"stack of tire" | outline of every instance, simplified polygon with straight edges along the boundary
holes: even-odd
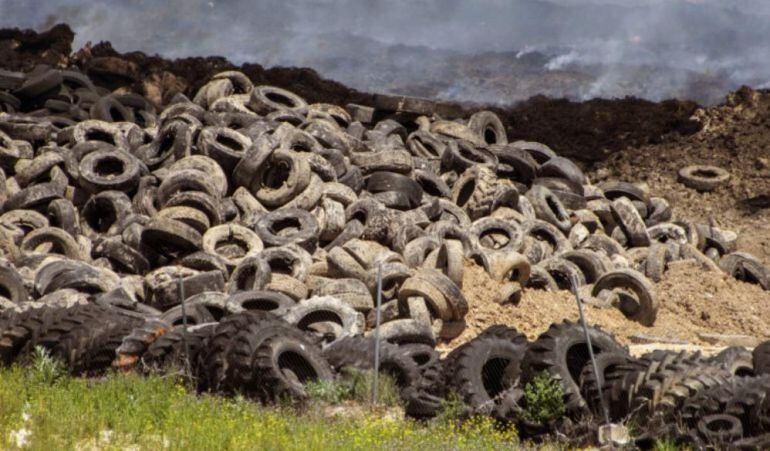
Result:
[[[370,329],[378,273],[384,280],[383,318],[388,328],[408,328],[428,342],[456,337],[464,328],[468,304],[463,292],[464,260],[475,260],[500,284],[494,300],[514,303],[525,289],[575,289],[588,283],[597,302],[619,307],[630,320],[653,325],[658,306],[652,282],[659,280],[671,261],[685,258],[768,288],[770,273],[752,256],[735,251],[736,233],[672,218],[669,203],[628,182],[612,182],[592,186],[579,168],[540,143],[508,141],[503,125],[493,113],[481,110],[466,121],[396,116],[364,125],[339,106],[307,103],[289,91],[253,84],[241,72],[220,72],[191,101],[179,95],[158,114],[155,105],[135,94],[113,94],[93,85],[84,74],[41,67],[26,76],[6,80],[0,101],[0,139],[2,179],[2,307],[19,310],[44,305],[62,306],[97,301],[164,318],[174,325],[181,320],[179,281],[185,284],[185,296],[197,305],[188,321],[199,322],[260,305],[260,300],[225,300],[242,290],[275,292],[268,304],[280,314],[311,297],[335,297],[335,307],[349,307],[365,316],[364,329]],[[350,333],[325,321],[318,322],[332,334]]]
[[[281,340],[304,340],[325,351],[344,345],[369,352],[378,282],[382,278],[381,336],[401,363],[405,349],[420,356],[403,386],[416,411],[434,409],[444,390],[434,388],[436,355],[426,350],[464,331],[469,306],[463,284],[466,260],[473,261],[500,283],[495,302],[516,302],[524,289],[575,289],[588,284],[595,301],[621,309],[629,320],[652,326],[659,306],[653,288],[672,260],[689,259],[768,289],[770,273],[755,257],[736,251],[736,233],[673,218],[668,202],[631,183],[611,182],[593,186],[578,167],[539,142],[509,142],[502,122],[488,110],[462,120],[394,115],[369,124],[357,121],[341,106],[309,103],[287,90],[254,84],[240,72],[217,73],[191,100],[180,94],[162,108],[136,94],[112,93],[93,84],[83,73],[40,66],[28,74],[1,74],[0,109],[0,304],[10,328],[1,330],[10,348],[6,363],[25,357],[63,316],[76,315],[82,335],[56,352],[91,372],[82,359],[122,333],[101,330],[113,323],[149,323],[148,330],[136,331],[137,349],[120,357],[123,362],[162,364],[177,357],[183,322],[192,327],[195,343],[213,340],[221,355],[200,355],[191,362],[206,388],[230,390],[247,378],[231,374],[231,368],[250,368]],[[233,317],[248,322],[282,321],[277,340],[232,335],[252,329],[222,322]],[[518,350],[522,344],[506,331],[503,336]],[[360,364],[329,358],[332,367]],[[293,370],[292,382],[304,380]]]
[[[707,358],[698,353],[656,351],[635,358],[610,335],[594,327],[588,330],[601,384],[590,360],[585,332],[576,324],[566,322],[553,325],[533,342],[529,343],[523,335],[506,326],[492,326],[476,338],[452,351],[443,361],[446,392],[456,392],[467,406],[469,414],[490,415],[500,420],[516,422],[522,436],[569,429],[568,421],[597,425],[604,422],[605,410],[611,422],[633,425],[639,446],[648,447],[663,437],[700,447],[724,448],[731,443],[739,443],[749,449],[766,447],[770,438],[770,341],[763,343],[752,352],[740,347],[733,347]],[[525,413],[528,408],[524,390],[539,374],[546,374],[558,383],[563,393],[567,416],[549,425],[533,424]]]
[[[453,393],[464,403],[467,415],[489,415],[500,421],[516,423],[523,437],[552,432],[571,420],[601,422],[606,411],[611,421],[635,424],[636,431],[647,431],[638,438],[641,447],[664,436],[700,446],[717,446],[736,441],[755,447],[767,442],[770,431],[768,396],[770,392],[770,340],[757,347],[753,354],[743,348],[729,348],[707,359],[697,353],[657,351],[635,358],[610,335],[594,327],[588,330],[602,384],[597,381],[583,329],[572,322],[554,324],[532,343],[514,329],[503,325],[492,326],[442,358],[432,345],[409,340],[409,335],[399,335],[403,342],[380,341],[379,370],[391,376],[398,387],[407,415],[421,419],[435,417]],[[5,364],[29,362],[39,346],[63,362],[74,375],[101,376],[112,367],[149,374],[180,371],[196,383],[199,390],[227,395],[240,394],[267,403],[288,399],[305,400],[305,385],[311,381],[344,380],[357,372],[366,372],[374,369],[375,340],[357,333],[328,342],[329,335],[304,330],[269,311],[251,310],[226,315],[216,322],[206,322],[184,329],[155,318],[110,306],[86,304],[69,307],[29,309],[23,312],[4,312],[0,318],[0,357]],[[567,416],[547,425],[533,424],[527,415],[526,385],[543,373],[551,377],[562,389]]]

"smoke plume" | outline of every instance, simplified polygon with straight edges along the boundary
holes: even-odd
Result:
[[[770,3],[765,0],[263,0],[0,0],[0,27],[46,28],[57,22],[66,22],[76,31],[76,48],[90,41],[108,40],[120,51],[138,50],[170,57],[222,55],[236,63],[256,62],[266,66],[309,66],[323,75],[362,90],[423,95],[463,101],[510,103],[538,94],[577,99],[631,95],[656,100],[672,97],[689,98],[708,104],[720,101],[726,92],[742,85],[770,87]]]

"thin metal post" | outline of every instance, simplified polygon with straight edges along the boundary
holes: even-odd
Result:
[[[192,377],[190,361],[190,353],[189,344],[187,338],[188,331],[187,326],[187,321],[185,303],[185,295],[183,278],[180,273],[178,276],[178,290],[181,303],[182,325],[183,328],[182,339],[185,352],[185,370],[188,377]]]
[[[378,385],[379,374],[380,354],[380,329],[382,293],[382,265],[380,262],[378,266],[377,279],[376,313],[375,330],[374,355],[374,368],[372,390],[372,404],[377,403]]]
[[[593,350],[590,335],[586,323],[581,299],[578,290],[578,284],[576,279],[572,277],[571,284],[578,308],[580,320],[584,333],[595,377],[597,381],[600,397],[600,401],[604,418],[605,424],[610,424],[608,409],[605,402],[603,393],[604,383],[604,379],[598,368]]]

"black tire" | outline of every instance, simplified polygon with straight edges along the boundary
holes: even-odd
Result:
[[[414,208],[420,205],[423,194],[423,190],[419,183],[404,175],[390,172],[374,172],[367,178],[366,185],[367,191],[371,193],[380,193],[392,191],[403,193],[407,196],[408,200],[409,208]]]
[[[475,411],[482,412],[491,412],[494,407],[496,399],[509,389],[517,385],[521,374],[521,363],[525,357],[526,346],[515,344],[507,339],[488,335],[473,340],[465,345],[461,351],[457,354],[451,366],[447,367],[447,384],[450,389],[454,389],[467,405]]]
[[[374,348],[375,342],[372,337],[355,336],[343,338],[323,350],[323,355],[335,371],[341,372],[347,369],[362,371],[372,370],[374,366]],[[401,347],[385,342],[380,343],[380,371],[393,377],[396,384],[401,390],[402,395],[417,388],[421,379],[420,368],[413,357],[411,348]]]
[[[206,349],[202,356],[202,372],[198,386],[203,390],[218,391],[233,393],[237,391],[250,392],[253,388],[251,384],[251,374],[253,354],[256,348],[264,338],[276,334],[292,334],[302,337],[301,333],[271,313],[262,311],[248,311],[227,316],[216,326]]]
[[[123,341],[133,330],[136,324],[132,322],[119,322],[113,324],[113,327],[107,329],[93,338],[78,360],[72,363],[70,373],[77,375],[84,375],[90,377],[100,376],[107,372],[113,365],[117,356],[117,349],[122,345]]]
[[[306,395],[304,385],[309,382],[318,380],[329,381],[333,379],[331,367],[321,354],[320,350],[308,341],[300,337],[285,335],[274,335],[263,340],[255,350],[253,368],[256,382],[261,389],[261,398],[266,401],[274,401],[286,397],[293,399],[304,399]]]
[[[21,353],[27,357],[31,355],[35,347],[39,346],[49,351],[52,356],[61,359],[71,371],[74,367],[74,364],[79,361],[90,343],[97,336],[107,332],[115,325],[125,321],[132,326],[137,323],[116,314],[113,310],[97,305],[88,304],[76,306],[62,310],[58,318],[40,330],[39,336],[28,341]]]
[[[143,355],[141,359],[143,371],[147,373],[160,372],[173,368],[184,369],[186,365],[185,358],[186,351],[183,327],[178,327],[158,338]],[[200,356],[202,351],[208,347],[208,341],[214,329],[214,323],[205,324],[188,330],[186,337],[187,345],[190,352],[188,359],[192,376],[200,379]]]
[[[753,367],[756,375],[762,375],[766,374],[770,375],[770,341],[766,341],[755,347],[755,348],[752,354]]]
[[[170,325],[159,320],[152,318],[147,320],[141,325],[136,327],[124,337],[120,345],[116,350],[117,355],[116,368],[125,369],[133,368],[138,362],[141,357],[147,350],[158,338],[166,333],[171,329]]]
[[[9,265],[2,265],[0,268],[0,291],[3,297],[5,297],[15,304],[21,304],[25,302],[29,299],[29,295],[23,284],[22,278],[13,266]]]
[[[567,411],[573,414],[579,414],[587,412],[587,405],[580,393],[579,382],[580,373],[589,359],[588,348],[582,328],[577,324],[567,321],[562,323],[552,324],[548,330],[539,336],[535,342],[531,343],[524,359],[523,367],[524,381],[530,381],[544,371],[561,384],[565,397],[565,404]],[[598,355],[604,352],[610,352],[628,355],[628,351],[617,342],[614,337],[594,327],[589,327],[589,332],[594,354]]]
[[[744,437],[744,430],[740,421],[737,417],[727,414],[713,414],[704,417],[699,421],[695,429],[702,440],[710,448],[710,446],[721,447]]]
[[[744,377],[754,376],[755,374],[752,352],[741,346],[733,346],[727,348],[708,359],[709,363],[725,369],[731,374],[735,376]]]
[[[39,334],[41,329],[47,327],[50,322],[57,318],[61,309],[55,308],[40,308],[25,311],[15,316],[8,321],[0,338],[0,364],[9,365],[15,362],[25,345],[31,340],[35,340]]]
[[[623,378],[626,375],[636,370],[642,370],[646,367],[644,364],[624,353],[605,352],[596,357],[597,368],[602,377],[604,384],[600,389],[594,370],[592,363],[589,361],[584,367],[579,380],[582,397],[586,400],[588,407],[597,418],[602,418],[603,414],[603,410],[606,406],[611,416],[613,413],[610,409],[610,401],[612,381]],[[603,402],[605,407],[601,407]],[[611,417],[611,421],[616,419]]]

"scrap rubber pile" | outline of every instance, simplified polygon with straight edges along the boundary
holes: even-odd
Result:
[[[434,347],[461,334],[469,308],[462,282],[466,260],[473,261],[500,283],[495,302],[515,303],[523,291],[589,288],[586,301],[617,308],[631,321],[653,325],[659,304],[654,287],[671,261],[688,259],[768,289],[770,274],[753,256],[735,251],[736,233],[673,218],[667,202],[628,182],[591,183],[574,163],[536,142],[509,142],[502,123],[492,112],[480,111],[466,120],[453,121],[402,112],[374,122],[368,107],[309,104],[288,90],[255,85],[240,72],[218,73],[191,100],[179,94],[162,110],[137,94],[108,92],[77,71],[40,69],[28,74],[0,73],[0,223],[2,262],[0,266],[0,359],[6,364],[26,361],[38,345],[65,361],[73,375],[100,375],[112,366],[143,372],[186,366],[202,392],[243,393],[267,403],[286,397],[303,400],[308,381],[345,378],[350,369],[372,370],[374,309],[378,274],[382,274],[381,370],[394,376],[410,417],[434,417],[450,392],[458,393],[470,412],[518,423],[523,434],[536,435],[556,426],[526,423],[522,386],[544,371],[560,382],[569,414],[560,424],[595,414],[604,399],[614,420],[632,419],[647,430],[700,443],[746,440],[766,444],[770,430],[770,352],[761,345],[753,354],[736,347],[709,359],[696,354],[656,352],[635,359],[610,335],[592,327],[592,340],[606,383],[600,388],[590,368],[582,329],[568,322],[556,324],[532,343],[511,327],[493,326],[442,358]],[[710,178],[709,171],[690,171],[682,177]],[[185,341],[182,324],[190,325]]]

